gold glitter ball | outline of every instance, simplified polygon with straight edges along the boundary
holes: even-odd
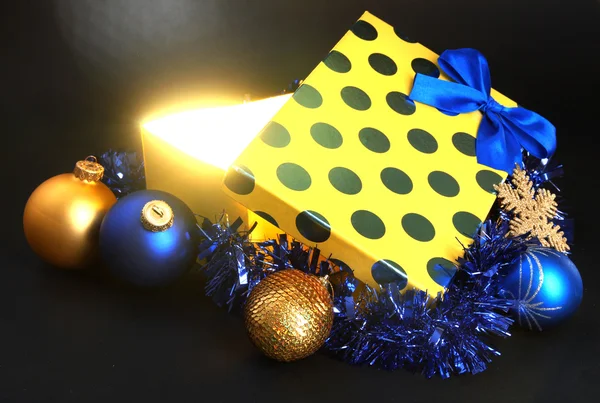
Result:
[[[248,334],[254,345],[267,356],[275,360],[287,362],[302,359],[316,352],[323,344],[330,333],[333,321],[333,301],[326,284],[326,280],[302,272],[294,269],[288,269],[271,274],[262,280],[252,291],[249,296],[244,309],[245,324]]]

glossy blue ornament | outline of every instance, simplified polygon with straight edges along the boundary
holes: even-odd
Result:
[[[168,284],[186,272],[195,262],[197,254],[198,234],[195,215],[186,204],[170,193],[156,190],[142,190],[130,194],[119,200],[104,217],[100,230],[100,251],[103,259],[113,274],[133,284],[140,286],[160,286]],[[150,225],[142,210],[160,220],[162,216],[166,219],[165,213],[172,214],[172,221],[158,227]]]
[[[514,307],[511,312],[519,325],[530,330],[542,330],[556,325],[573,315],[581,303],[583,292],[583,285],[581,277],[576,267],[566,255],[551,248],[531,247],[508,269],[508,275],[500,280],[504,296],[514,301]]]

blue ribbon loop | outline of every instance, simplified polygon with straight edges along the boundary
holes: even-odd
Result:
[[[476,153],[478,163],[511,173],[517,163],[522,163],[522,147],[537,158],[550,158],[556,150],[556,129],[549,121],[536,113],[521,107],[506,107],[500,104],[490,96],[491,84],[489,68],[486,58],[476,49],[467,49],[448,50],[442,53],[438,60],[439,66],[455,83],[417,73],[409,98],[450,113],[469,113],[478,110],[484,115],[477,132]]]

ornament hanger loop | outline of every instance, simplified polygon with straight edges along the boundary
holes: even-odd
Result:
[[[152,209],[158,216],[162,218],[164,215],[164,210],[159,207],[153,204]]]
[[[92,155],[90,155],[85,158],[85,161],[88,161],[93,163],[97,163],[97,161],[98,161],[96,157]]]

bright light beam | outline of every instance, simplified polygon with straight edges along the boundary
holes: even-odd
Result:
[[[143,128],[148,132],[162,139],[187,154],[197,159],[226,171],[235,160],[292,95],[287,94],[265,99],[236,105],[192,110],[171,115],[148,122],[143,124]]]

